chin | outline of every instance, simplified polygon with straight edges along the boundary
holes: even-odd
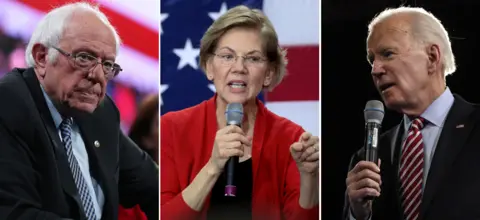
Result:
[[[80,112],[87,113],[93,113],[96,109],[98,105],[90,103],[76,103],[70,106],[70,107],[75,110]]]

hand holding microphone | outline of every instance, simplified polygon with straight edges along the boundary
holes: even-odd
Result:
[[[233,125],[229,125],[217,131],[211,156],[210,161],[214,165],[218,172],[222,172],[228,159],[234,156],[243,156],[243,150],[244,146],[251,146],[251,139],[245,136],[245,134],[240,127]]]
[[[243,156],[244,150],[244,146],[251,146],[251,137],[247,138],[241,127],[243,119],[243,106],[239,103],[231,103],[227,105],[225,113],[227,124],[225,128],[219,130],[216,135],[211,159],[211,163],[215,164],[218,170],[223,170],[226,164],[226,177],[225,196],[236,197],[235,168],[239,161],[239,157]]]
[[[347,189],[347,193],[351,207],[356,219],[362,219],[366,218],[370,215],[373,198],[380,196],[381,190],[380,161],[378,158],[378,139],[381,125],[384,115],[384,110],[383,105],[380,101],[372,100],[367,103],[364,111],[365,121],[365,130],[366,134],[365,139],[365,161],[358,162],[352,170],[348,173],[346,181]]]

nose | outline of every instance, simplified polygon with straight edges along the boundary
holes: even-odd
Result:
[[[377,77],[385,73],[385,69],[384,68],[383,63],[379,62],[381,61],[375,60],[372,65],[372,67],[371,74],[376,77]]]
[[[88,72],[87,78],[90,80],[98,82],[102,80],[105,80],[105,74],[103,69],[103,65],[101,63],[97,63],[94,68],[93,67],[89,73]]]
[[[234,63],[233,63],[231,68],[232,72],[241,73],[245,73],[246,69],[244,62],[244,58],[240,56],[238,56]]]

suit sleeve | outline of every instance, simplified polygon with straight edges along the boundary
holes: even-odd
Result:
[[[159,215],[159,203],[158,196],[159,192],[158,167],[152,159],[134,143],[131,139],[120,132],[120,146],[119,183],[119,193],[120,203],[122,206],[130,208],[139,203],[141,209],[149,219],[158,219]]]
[[[161,165],[160,164],[161,172],[161,219],[169,220],[186,219],[190,220],[193,219],[197,219],[201,216],[202,212],[191,209],[185,202],[181,193],[182,191],[180,182],[176,172],[176,162],[174,159],[174,136],[171,125],[167,117],[163,116],[161,119],[161,147],[160,151],[161,153],[160,157]]]
[[[63,218],[53,213],[42,210],[42,202],[36,186],[39,180],[39,176],[34,169],[30,156],[32,153],[24,142],[6,128],[4,124],[0,122],[0,209],[0,219],[46,219],[59,220]]]
[[[285,190],[284,189],[285,193],[283,197],[284,203],[285,205],[283,209],[283,212],[287,220],[294,220],[299,219],[310,220],[319,219],[319,204],[309,209],[305,209],[301,207],[299,203],[300,191],[300,174],[297,166],[295,162],[290,155],[289,159],[286,177],[286,182],[284,186]],[[297,141],[303,132],[303,129],[298,129],[295,133],[294,137],[294,141],[287,145],[289,146]]]

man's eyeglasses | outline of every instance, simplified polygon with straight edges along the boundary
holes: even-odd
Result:
[[[106,60],[100,62],[98,58],[86,52],[80,52],[73,54],[67,52],[62,50],[62,49],[56,47],[52,47],[61,53],[62,54],[70,58],[74,61],[75,66],[80,69],[85,71],[89,71],[96,67],[96,65],[101,64],[103,68],[104,73],[107,80],[111,80],[112,79],[119,74],[122,70],[120,66],[112,61]]]

